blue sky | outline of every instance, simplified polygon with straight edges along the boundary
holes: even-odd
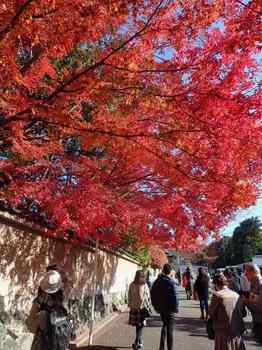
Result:
[[[254,216],[258,217],[261,221],[262,223],[262,197],[260,197],[257,201],[255,205],[248,208],[244,210],[239,210],[231,221],[221,232],[224,235],[230,236],[233,232],[236,227],[244,220],[253,216]]]

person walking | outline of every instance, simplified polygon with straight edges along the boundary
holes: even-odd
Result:
[[[129,324],[136,327],[136,337],[134,342],[132,346],[134,350],[141,349],[143,348],[143,329],[145,325],[147,319],[150,315],[152,307],[151,304],[150,292],[147,284],[146,283],[146,276],[142,270],[137,270],[134,281],[130,284],[129,288],[128,297],[128,305],[130,309],[129,318]]]
[[[215,334],[215,350],[245,350],[245,345],[242,336],[245,330],[245,327],[243,317],[246,316],[245,309],[240,296],[235,292],[229,289],[227,279],[223,274],[216,274],[213,280],[215,291],[213,294],[209,308],[209,314],[213,321],[213,326]]]
[[[179,302],[177,292],[177,285],[175,281],[171,278],[172,268],[170,264],[165,264],[163,268],[162,273],[154,283],[151,289],[151,297],[153,306],[160,315],[163,323],[161,334],[159,350],[165,350],[165,343],[167,340],[167,350],[174,350],[174,336],[175,318],[175,314],[178,313]]]
[[[194,285],[194,294],[195,292],[200,302],[201,318],[202,319],[208,319],[208,308],[209,288],[209,278],[202,267],[201,266],[198,270],[198,276]]]
[[[184,273],[183,276],[183,286],[185,289],[186,294],[187,298],[187,300],[191,300],[192,296],[193,282],[193,276],[189,267],[188,267]]]
[[[60,274],[54,270],[50,270],[41,278],[37,296],[34,300],[29,314],[26,320],[26,325],[29,331],[34,334],[33,342],[30,350],[65,350],[69,349],[69,345],[72,335],[72,326],[66,309],[64,308],[63,303],[62,279]]]
[[[178,288],[180,284],[178,278],[177,279],[177,274],[175,270],[172,270],[171,274],[170,275],[170,276],[173,280],[175,283]]]
[[[244,264],[243,267],[243,273],[241,274],[240,281],[240,294],[248,298],[250,293],[251,286],[249,281],[247,277],[245,272],[246,268],[246,264]]]
[[[178,281],[179,285],[181,285],[181,272],[179,268],[176,274],[176,277]]]
[[[224,272],[224,276],[225,276],[228,282],[228,286],[229,288],[237,293],[239,293],[240,289],[240,287],[238,283],[238,281],[235,275],[230,269],[226,269]]]
[[[250,283],[250,294],[243,298],[244,303],[250,311],[252,316],[253,322],[253,333],[257,341],[262,345],[262,279],[259,267],[256,264],[250,263],[245,265],[245,273],[247,278]]]

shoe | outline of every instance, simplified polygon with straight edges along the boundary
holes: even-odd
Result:
[[[135,350],[143,349],[144,347],[145,346],[141,343],[137,344],[133,343],[135,344],[132,344],[132,348]]]

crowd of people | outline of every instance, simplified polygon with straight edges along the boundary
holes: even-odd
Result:
[[[137,270],[134,280],[129,287],[128,304],[130,309],[129,318],[129,324],[136,327],[136,336],[132,346],[134,350],[143,349],[143,333],[147,320],[152,314],[154,310],[159,313],[163,324],[161,333],[159,350],[164,350],[167,345],[167,350],[174,350],[175,346],[174,332],[176,315],[179,311],[178,285],[184,286],[188,301],[192,297],[200,303],[200,319],[207,321],[207,332],[210,338],[214,338],[214,350],[245,350],[245,344],[243,338],[245,331],[245,324],[244,319],[250,311],[252,318],[252,328],[255,339],[262,345],[262,279],[260,269],[254,263],[245,264],[243,272],[230,269],[216,272],[211,279],[206,269],[201,267],[197,270],[199,275],[195,278],[189,267],[183,274],[175,274],[170,264],[165,264],[157,278],[153,278],[152,271],[144,270]],[[57,266],[50,266],[40,281],[37,295],[32,304],[31,310],[26,322],[28,329],[35,334],[31,350],[68,350],[70,341],[74,336],[74,326],[64,305],[63,278]],[[209,298],[211,288],[213,293],[211,299]]]
[[[147,274],[142,270],[137,272],[134,282],[130,285],[129,292],[129,302],[130,312],[129,323],[136,327],[136,337],[132,346],[134,350],[143,349],[143,330],[146,324],[146,320],[152,314],[153,309],[160,314],[163,325],[162,327],[159,350],[165,350],[165,342],[168,350],[174,350],[174,340],[175,316],[179,311],[178,287],[180,282],[185,290],[188,301],[192,298],[199,301],[201,314],[200,318],[207,321],[207,331],[210,338],[214,339],[214,350],[245,350],[245,345],[243,337],[246,330],[244,319],[250,311],[252,318],[252,328],[255,339],[262,345],[262,279],[260,269],[254,264],[250,263],[245,265],[242,272],[231,269],[216,272],[211,279],[208,271],[203,268],[199,268],[197,278],[194,278],[192,271],[188,267],[182,275],[175,275],[169,264],[164,265],[162,272],[153,283],[147,284]],[[210,290],[212,286],[212,296],[209,302]]]

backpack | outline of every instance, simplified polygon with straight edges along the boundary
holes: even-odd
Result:
[[[154,308],[157,313],[160,313],[160,310],[161,308],[159,304],[160,300],[158,299],[160,298],[159,293],[159,283],[160,279],[158,278],[154,283],[150,291],[151,297],[151,301]]]
[[[67,311],[63,306],[55,306],[49,311],[48,324],[49,324],[48,328],[48,341],[50,350],[65,350],[69,348],[69,344],[72,337],[73,332],[73,328]]]

